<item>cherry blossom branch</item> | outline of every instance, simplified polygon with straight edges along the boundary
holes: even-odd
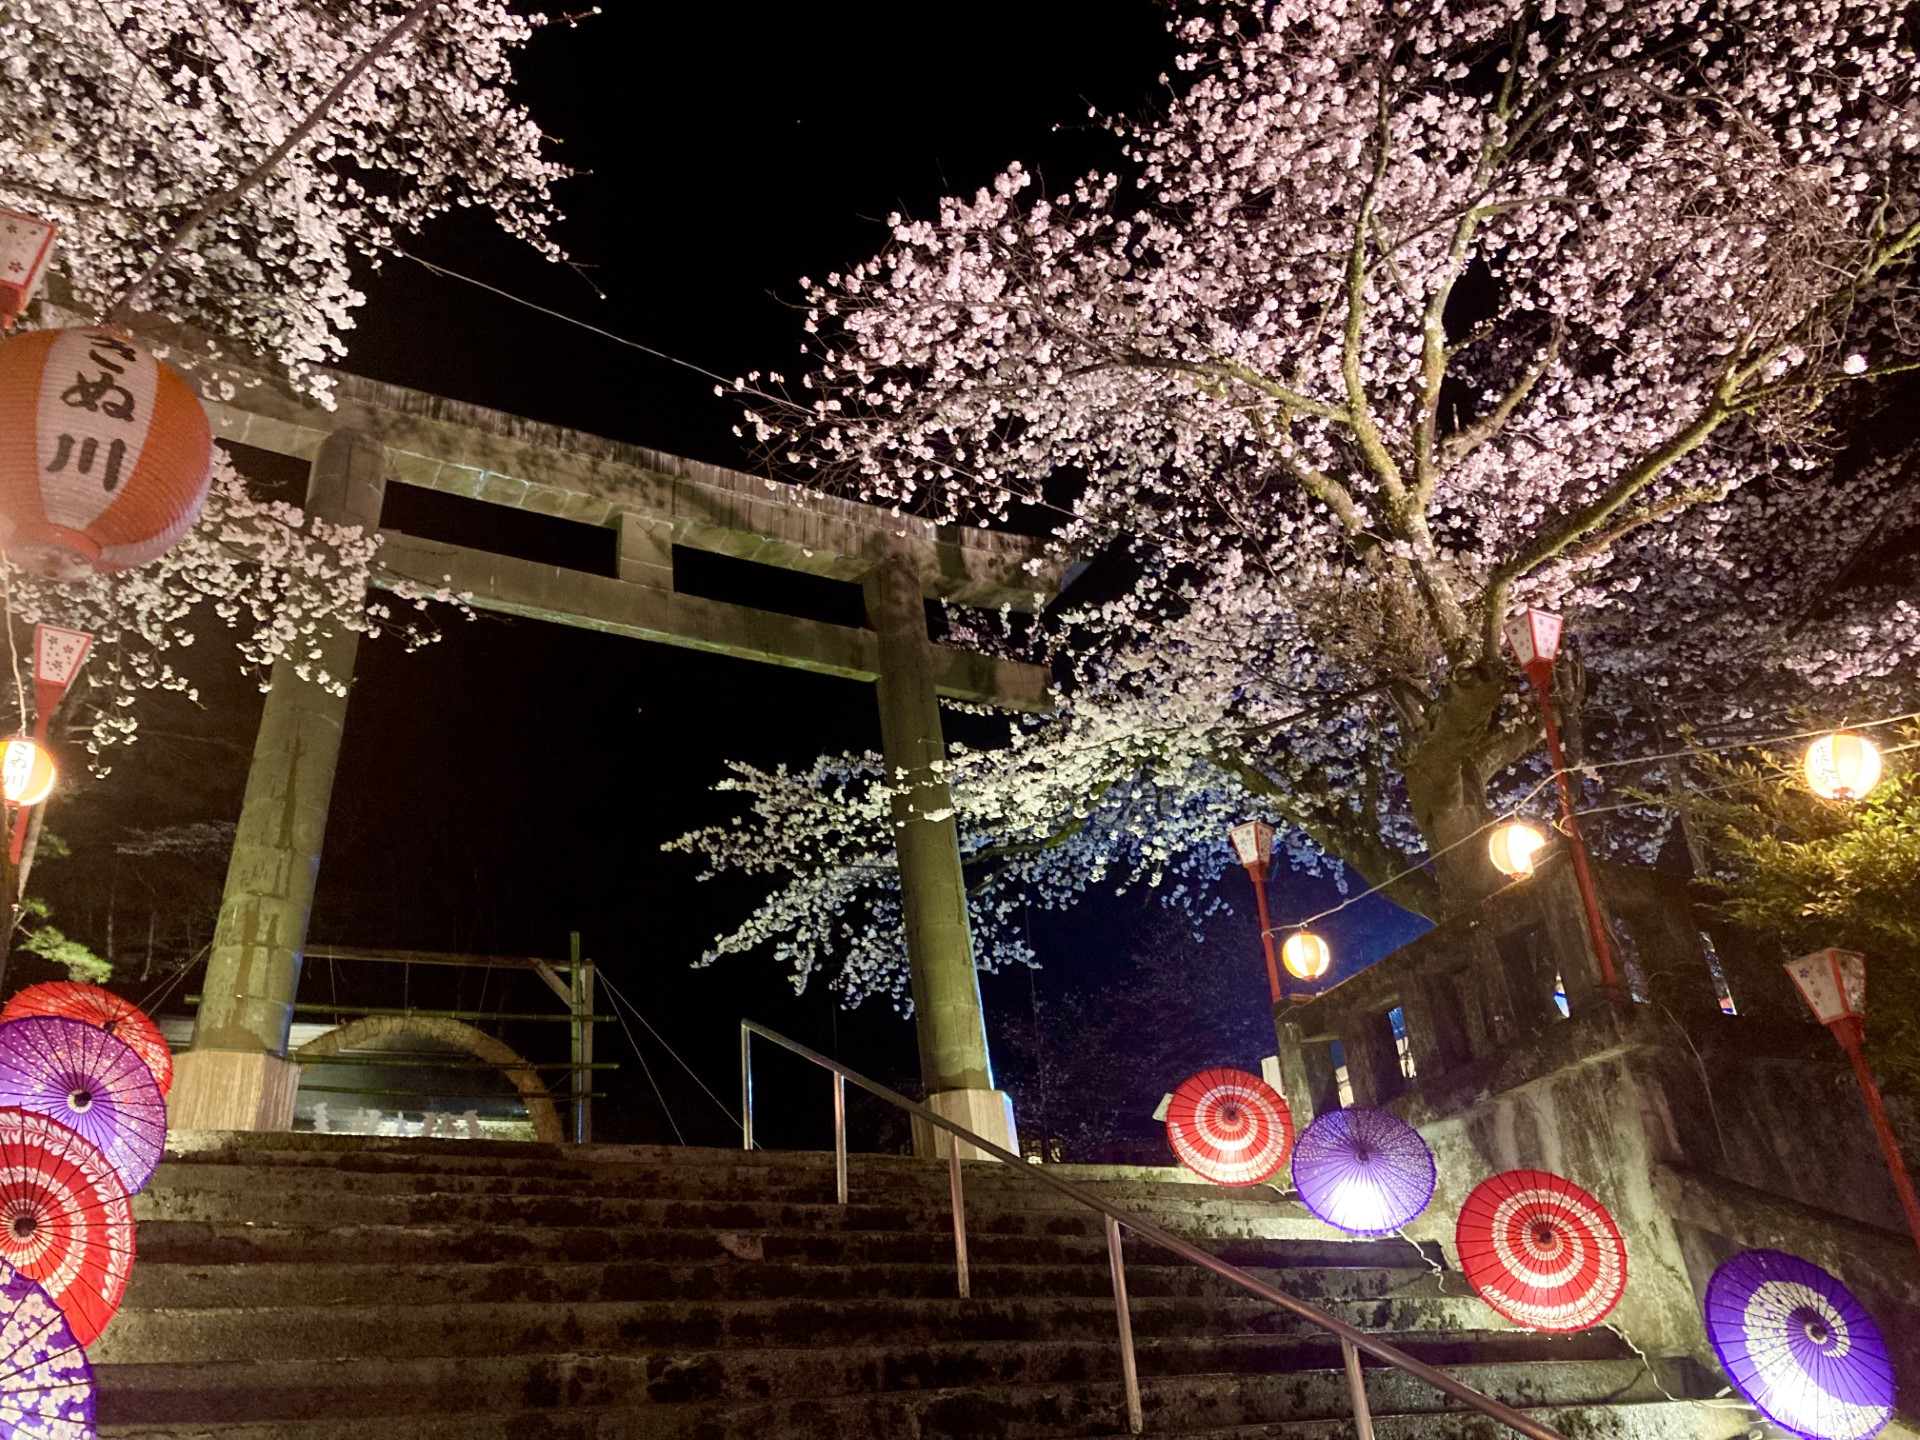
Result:
[[[123,322],[133,301],[143,294],[165,264],[199,228],[267,178],[306,139],[368,69],[387,54],[437,6],[442,0],[416,0],[416,4],[345,72],[293,130],[272,151],[236,184],[210,197],[180,225],[145,269],[134,278],[109,308],[106,318],[109,323]]]

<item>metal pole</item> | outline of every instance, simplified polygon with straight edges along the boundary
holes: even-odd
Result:
[[[1864,1054],[1862,1029],[1858,1020],[1842,1020],[1832,1024],[1830,1028],[1846,1053],[1853,1069],[1881,1146],[1890,1177],[1905,1214],[1911,1235],[1920,1249],[1920,1206],[1896,1136],[1886,1112],[1881,1092]]]
[[[743,1149],[750,1151],[754,1148],[752,1100],[750,1060],[751,1030],[743,1024],[741,1032],[741,1090]]]
[[[1611,998],[1619,998],[1619,988],[1605,924],[1592,877],[1587,853],[1576,817],[1576,800],[1562,750],[1557,723],[1550,699],[1550,673],[1543,666],[1529,666],[1527,673],[1535,688],[1541,711],[1546,742],[1558,789],[1563,823],[1604,989]]]
[[[1266,891],[1268,867],[1264,861],[1247,867],[1254,886],[1257,911],[1272,1004],[1279,1005],[1284,997],[1269,913]]]
[[[575,1144],[591,1144],[590,1075],[582,1066],[592,1062],[593,967],[581,960],[579,932],[570,934],[570,962],[571,1058],[575,1068],[572,1081]]]
[[[1356,1440],[1375,1440],[1370,1407],[1364,1383],[1359,1352],[1350,1341],[1343,1337],[1340,1342],[1355,1422]]]
[[[1130,1432],[1137,1435],[1143,1432],[1144,1422],[1135,1351],[1125,1279],[1121,1231],[1119,1222],[1110,1215],[1104,1219],[1121,1352],[1123,1379],[1127,1405]]]
[[[950,1172],[950,1188],[959,1296],[963,1299],[970,1299],[970,1284],[962,1175],[958,1139],[950,1136],[949,1168]]]
[[[837,1072],[833,1073],[835,1155],[837,1204],[845,1207],[849,1199],[845,1079]]]

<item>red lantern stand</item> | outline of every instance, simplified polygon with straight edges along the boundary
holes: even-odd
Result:
[[[1829,948],[1788,963],[1785,968],[1817,1019],[1829,1029],[1849,1059],[1883,1152],[1891,1180],[1904,1212],[1916,1247],[1920,1249],[1920,1205],[1880,1091],[1864,1053],[1865,959],[1858,953]]]
[[[1548,752],[1557,784],[1562,824],[1568,839],[1576,879],[1586,915],[1604,990],[1610,998],[1619,998],[1619,988],[1605,923],[1591,872],[1589,860],[1576,817],[1576,803],[1571,778],[1566,765],[1551,697],[1552,667],[1558,651],[1562,628],[1561,616],[1537,609],[1526,609],[1509,623],[1506,636],[1538,698]]]
[[[1266,897],[1266,885],[1274,831],[1266,822],[1252,821],[1231,828],[1230,835],[1237,857],[1246,868],[1254,886],[1258,919],[1272,1004],[1278,1006],[1284,997]]]
[[[35,718],[33,736],[35,743],[45,748],[50,721],[86,658],[93,638],[90,633],[39,623],[35,628]],[[8,853],[10,866],[17,869],[22,859],[29,826],[28,806],[16,807]]]

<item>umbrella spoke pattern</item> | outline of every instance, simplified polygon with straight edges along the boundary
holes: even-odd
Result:
[[[1330,1111],[1316,1118],[1301,1136],[1295,1150],[1291,1173],[1300,1198],[1316,1216],[1340,1229],[1357,1234],[1391,1233],[1415,1219],[1432,1199],[1437,1171],[1432,1153],[1414,1129],[1389,1112],[1364,1106]]]
[[[1812,1440],[1867,1440],[1890,1421],[1896,1396],[1894,1374],[1881,1331],[1853,1294],[1830,1272],[1802,1258],[1777,1250],[1744,1250],[1720,1266],[1709,1281],[1704,1303],[1706,1329],[1725,1371],[1741,1392],[1778,1425]]]
[[[40,1284],[65,1315],[80,1345],[94,1341],[118,1307],[134,1260],[135,1232],[130,1202],[114,1168],[94,1145],[76,1132],[43,1115],[13,1107],[0,1108],[0,1259]]]
[[[100,986],[68,981],[54,981],[31,985],[12,996],[0,1010],[0,1024],[34,1016],[58,1016],[94,1025],[128,1044],[145,1061],[163,1097],[170,1091],[174,1067],[171,1050],[156,1024],[135,1004]]]
[[[1251,1185],[1267,1180],[1284,1165],[1295,1138],[1291,1112],[1284,1099],[1260,1077],[1227,1067],[1201,1071],[1178,1086],[1168,1106],[1166,1122],[1170,1144],[1183,1165],[1205,1178],[1223,1185]]]
[[[13,1268],[0,1263],[0,1440],[92,1440],[95,1434],[95,1382],[90,1363],[70,1323],[42,1286]]]
[[[1568,1179],[1540,1170],[1515,1170],[1497,1174],[1476,1187],[1463,1206],[1456,1225],[1456,1245],[1464,1272],[1484,1301],[1503,1317],[1535,1330],[1560,1333],[1581,1330],[1599,1323],[1616,1305],[1626,1284],[1626,1254],[1623,1240],[1611,1215],[1592,1195]]]
[[[164,1152],[167,1120],[165,1102],[145,1062],[122,1040],[86,1022],[58,1017],[30,1017],[0,1025],[0,1106],[13,1106],[45,1115],[80,1133],[106,1156],[129,1194],[138,1192],[150,1179]]]

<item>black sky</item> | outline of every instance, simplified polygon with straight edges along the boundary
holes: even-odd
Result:
[[[1142,0],[986,0],[930,12],[877,3],[750,7],[609,1],[603,15],[541,34],[523,64],[524,99],[580,175],[562,186],[563,242],[601,291],[463,212],[409,243],[421,257],[721,374],[798,367],[797,278],[857,262],[878,248],[888,212],[928,213],[943,193],[970,193],[1015,158],[1061,185],[1110,154],[1086,113],[1153,105],[1172,52],[1159,10]],[[880,1003],[836,1016],[820,986],[798,999],[764,958],[691,970],[705,940],[746,913],[756,891],[733,880],[697,886],[693,861],[660,853],[661,842],[730,810],[709,788],[727,759],[803,763],[824,750],[878,747],[877,716],[864,686],[662,647],[486,617],[448,624],[443,642],[415,655],[386,640],[362,645],[313,933],[315,942],[561,956],[569,929],[708,1083],[730,1098],[738,1017],[748,1013],[890,1080],[914,1073],[910,1027]],[[361,374],[722,464],[750,464],[730,432],[738,414],[704,378],[400,259],[370,279],[346,368]],[[1032,920],[1046,987],[1095,982],[1123,956],[1139,912],[1131,899]],[[195,807],[140,777],[179,746],[125,756],[113,818],[120,825],[165,823]],[[615,1076],[598,1125],[603,1139],[672,1138],[637,1065]],[[724,1143],[724,1120],[682,1071],[644,1036],[648,1063],[688,1139]],[[207,717],[160,716],[177,731],[202,723],[245,742],[259,701],[243,684],[210,690]],[[1348,963],[1397,944],[1393,915],[1368,906],[1327,928]],[[206,764],[205,817],[232,818],[242,758],[234,745]],[[1328,903],[1330,885],[1289,879],[1276,884],[1278,914],[1297,915]],[[395,486],[387,520],[409,531],[462,522],[424,513],[422,497]],[[476,1004],[476,991],[424,973],[408,980],[413,1003]],[[755,580],[689,560],[683,580],[751,601]],[[1263,1001],[1257,954],[1222,954],[1215,977]],[[1031,1003],[1026,976],[986,979],[989,1015]],[[310,969],[302,997],[319,1000],[366,977]],[[542,1002],[531,987],[485,1002],[521,1010]],[[545,1031],[508,1037],[535,1052],[562,1039]],[[632,1060],[611,1032],[601,1045]]]

